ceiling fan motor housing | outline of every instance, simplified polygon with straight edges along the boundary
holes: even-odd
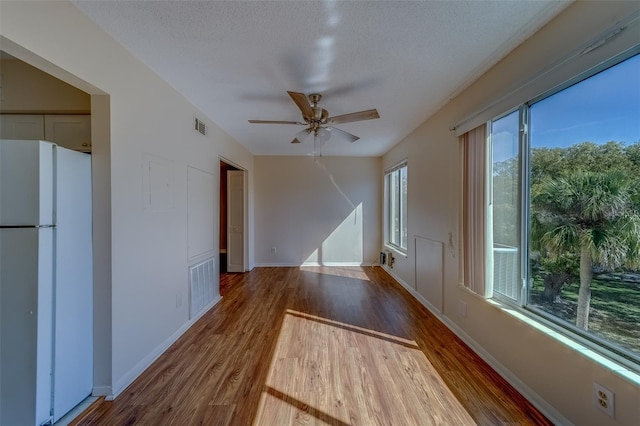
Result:
[[[329,115],[327,110],[323,108],[313,106],[312,108],[314,115],[314,117],[310,120],[324,124],[326,123]]]
[[[317,93],[311,93],[313,94],[309,94],[308,97],[311,103],[314,107],[318,105],[316,104],[319,103],[322,98],[322,95]]]

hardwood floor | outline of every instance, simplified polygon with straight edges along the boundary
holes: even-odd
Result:
[[[548,425],[552,424],[441,323],[380,268],[310,268],[259,268],[247,274],[229,274],[221,277],[222,301],[201,319],[114,401],[94,404],[76,424],[85,425],[282,425],[305,424],[356,425],[482,425],[515,424]]]

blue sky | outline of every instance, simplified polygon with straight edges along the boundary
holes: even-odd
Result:
[[[640,141],[640,54],[629,59],[590,78],[574,85],[531,106],[530,113],[532,147],[568,147],[577,143],[588,141],[600,144],[612,141],[628,144]],[[492,123],[493,161],[502,161],[518,156],[518,111]]]
[[[589,141],[600,144],[610,141],[623,142],[627,144],[640,141],[640,55],[636,55],[628,60],[541,101],[531,106],[531,147],[567,147],[580,142]]]

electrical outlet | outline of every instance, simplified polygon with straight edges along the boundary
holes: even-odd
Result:
[[[606,388],[599,384],[594,382],[593,387],[593,404],[612,418],[614,418],[614,410],[615,402],[614,398],[615,396],[614,392]]]
[[[275,254],[276,252],[277,254],[277,250],[276,247],[271,247],[271,253]]]
[[[467,303],[462,300],[459,300],[458,307],[459,315],[462,317],[466,317],[467,315]]]

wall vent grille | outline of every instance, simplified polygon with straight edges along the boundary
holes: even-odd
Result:
[[[189,268],[190,276],[190,318],[194,318],[208,305],[212,302],[216,296],[215,285],[215,259],[211,258]]]
[[[207,125],[202,120],[197,117],[194,117],[194,129],[201,134],[206,136],[207,132]]]

